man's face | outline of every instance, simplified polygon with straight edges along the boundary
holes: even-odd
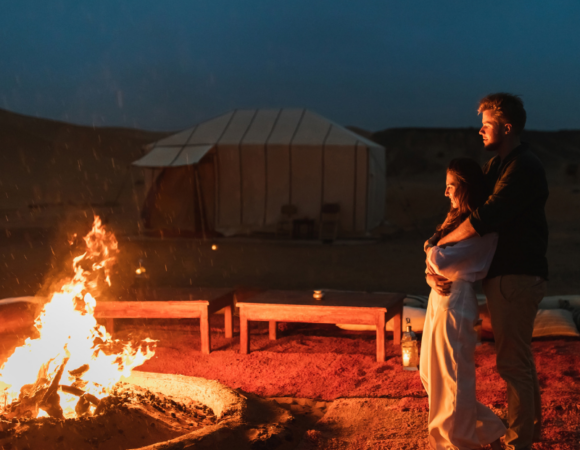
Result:
[[[500,146],[505,138],[505,125],[499,122],[498,119],[493,116],[493,111],[489,110],[485,110],[482,114],[482,126],[479,132],[482,136],[485,149],[489,151],[496,151]]]

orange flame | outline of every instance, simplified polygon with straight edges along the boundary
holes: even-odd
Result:
[[[101,278],[110,285],[110,270],[115,262],[118,246],[115,236],[102,227],[100,218],[96,215],[91,231],[84,237],[86,252],[73,259],[73,278],[64,280],[60,289],[52,294],[34,324],[40,336],[36,339],[28,338],[23,346],[17,348],[0,370],[0,392],[4,388],[7,404],[17,399],[24,386],[38,384],[41,374],[46,375],[45,386],[49,385],[62,365],[67,364],[60,384],[83,386],[82,390],[99,398],[106,396],[108,391],[124,376],[129,376],[133,368],[142,364],[154,355],[152,340],[146,339],[146,350],[112,339],[103,326],[98,325],[94,315],[96,301],[93,295],[98,295],[98,283]],[[75,416],[74,407],[79,398],[59,391],[65,418]],[[88,367],[80,379],[78,374],[70,375],[68,371],[73,371],[83,366]],[[113,346],[122,348],[120,352],[114,353],[110,350]]]

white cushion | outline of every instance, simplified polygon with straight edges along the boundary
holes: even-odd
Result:
[[[560,300],[567,300],[572,308],[580,308],[580,295],[560,295],[558,296],[552,296],[544,297],[542,301],[541,301],[539,305],[539,309],[560,309],[561,307]]]
[[[573,319],[573,314],[569,311],[561,309],[539,309],[534,324],[533,337],[554,336],[580,336]],[[482,331],[494,334],[491,324],[490,316],[486,305],[480,305],[479,311],[480,317],[483,319],[482,324]]]
[[[404,305],[407,306],[426,309],[428,304],[428,296],[418,295],[408,295],[404,300]]]
[[[408,317],[411,321],[412,331],[421,333],[423,330],[426,312],[426,309],[408,306],[404,306],[403,311],[403,330],[406,330],[406,320]],[[339,328],[352,331],[376,331],[376,325],[344,324],[336,324]],[[386,323],[386,331],[393,331],[393,319],[392,319]]]
[[[45,297],[25,296],[23,297],[16,297],[0,299],[0,307],[7,305],[19,303],[36,304],[36,305],[44,303],[47,299]]]
[[[570,311],[559,309],[547,309],[538,311],[534,324],[533,337],[556,336],[580,336],[573,319],[573,315]]]

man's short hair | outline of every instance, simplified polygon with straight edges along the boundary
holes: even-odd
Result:
[[[496,93],[488,95],[480,100],[479,104],[478,113],[480,114],[487,110],[493,111],[493,116],[501,122],[511,124],[513,130],[517,135],[521,134],[526,122],[526,112],[524,108],[523,102],[519,96],[506,93]]]

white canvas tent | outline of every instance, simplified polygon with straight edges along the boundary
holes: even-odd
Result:
[[[384,148],[319,115],[304,109],[254,109],[232,111],[149,145],[147,154],[132,164],[138,167],[149,169],[146,183],[147,197],[143,211],[147,227],[154,228],[195,231],[214,230],[228,235],[256,230],[274,229],[280,218],[282,205],[296,205],[298,217],[319,220],[323,203],[340,204],[340,232],[365,232],[380,224],[384,216],[386,188],[386,164]]]

